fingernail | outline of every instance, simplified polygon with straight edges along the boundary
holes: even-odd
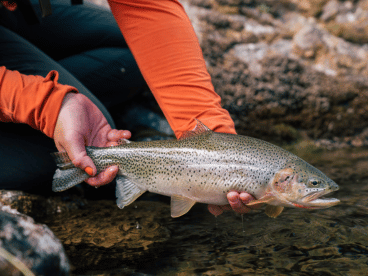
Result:
[[[86,173],[91,176],[93,175],[93,169],[90,167],[86,167],[85,170]]]

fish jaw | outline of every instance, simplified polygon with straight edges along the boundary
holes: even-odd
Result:
[[[336,205],[340,203],[340,200],[335,198],[319,198],[312,201],[308,202],[308,204],[303,205],[304,207],[302,208],[311,209],[322,209],[331,207]],[[299,207],[295,205],[293,205],[296,207]]]
[[[310,194],[301,199],[302,204],[300,205],[302,206],[295,206],[301,204],[295,203],[294,202],[294,206],[297,207],[305,208],[310,209],[319,209],[328,208],[336,205],[340,203],[340,200],[335,198],[320,198],[327,194],[328,194],[334,191],[325,190],[321,190]]]

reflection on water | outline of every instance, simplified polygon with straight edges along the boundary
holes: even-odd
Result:
[[[138,201],[121,211],[112,201],[92,201],[85,209],[76,211],[66,216],[45,221],[62,241],[74,267],[74,275],[364,275],[368,269],[368,174],[367,169],[368,153],[356,151],[345,153],[326,153],[314,163],[340,185],[340,190],[331,196],[341,199],[341,204],[328,209],[311,211],[287,208],[277,219],[267,217],[261,209],[243,216],[243,226],[241,216],[230,211],[216,218],[209,214],[205,205],[198,204],[185,216],[175,219],[170,218],[169,204],[157,201],[146,201],[156,197],[148,196],[145,201]]]

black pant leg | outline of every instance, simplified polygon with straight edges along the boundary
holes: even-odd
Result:
[[[51,152],[57,151],[53,140],[39,131],[33,129],[27,125],[11,123],[0,123],[0,189],[15,189],[29,191],[51,191],[51,186],[52,178],[56,168],[55,164],[50,155]],[[8,69],[21,71],[21,73],[45,76],[50,70],[57,70],[60,75],[60,83],[68,84],[74,86],[82,93],[91,99],[101,110],[113,128],[114,126],[112,119],[105,107],[73,76],[60,65],[46,55],[41,51],[18,35],[0,25],[0,64],[6,66]]]

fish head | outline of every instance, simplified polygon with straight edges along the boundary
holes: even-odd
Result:
[[[272,205],[290,206],[293,207],[311,209],[319,209],[331,207],[339,203],[340,201],[334,198],[322,198],[323,196],[339,189],[339,186],[332,180],[320,171],[303,160],[292,160],[285,167],[276,173],[270,185],[269,194],[272,194],[273,198]]]

